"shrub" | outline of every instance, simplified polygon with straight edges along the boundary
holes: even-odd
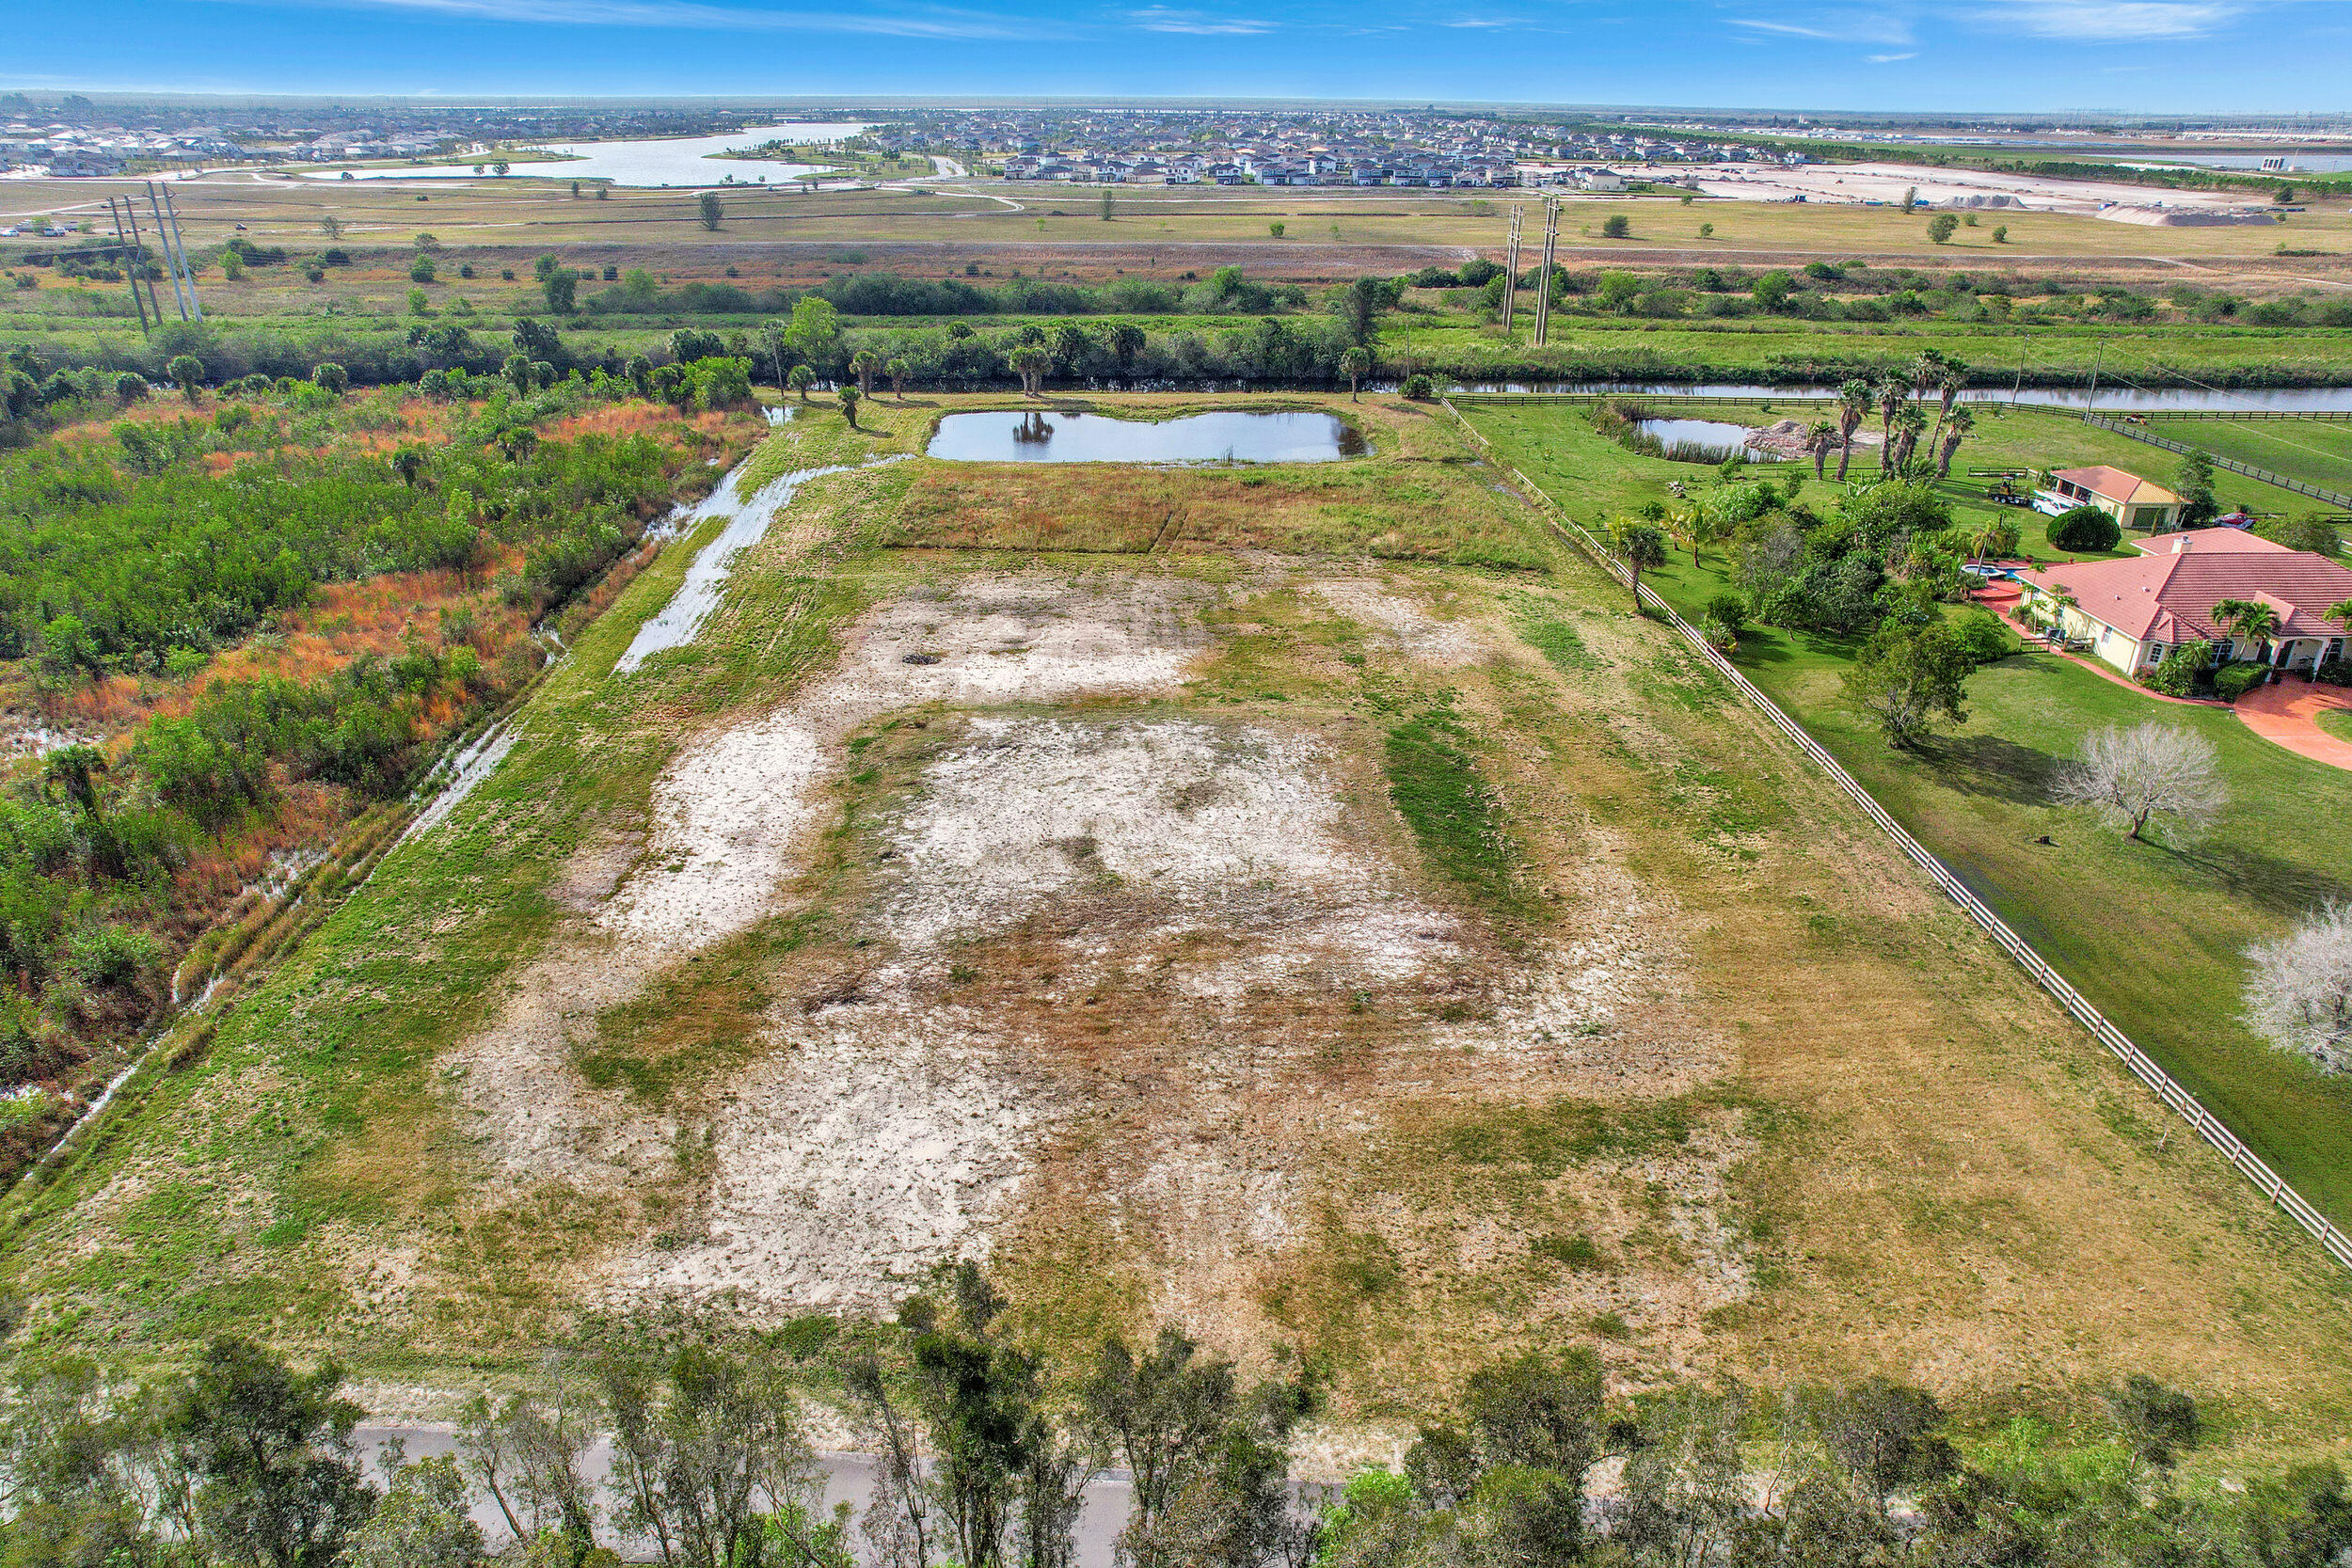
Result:
[[[1416,401],[1428,401],[1435,396],[1435,383],[1428,374],[1418,372],[1406,378],[1403,385],[1402,390],[1405,397]]]
[[[2074,507],[2052,518],[2046,530],[2047,540],[2054,548],[2072,551],[2101,551],[2113,549],[2121,539],[2121,530],[2115,519],[2098,507],[2088,504]]]
[[[2352,686],[2352,662],[2341,658],[2330,660],[2317,667],[2313,673],[2313,678],[2319,682],[2339,686]]]
[[[2269,673],[2266,666],[2253,662],[2233,662],[2217,671],[2214,676],[2214,685],[2217,694],[2225,701],[2234,702],[2247,691],[2265,681]]]
[[[1708,620],[1720,623],[1726,627],[1734,637],[1744,628],[1748,614],[1748,606],[1741,596],[1726,593],[1715,594],[1707,601],[1703,613]]]
[[[1613,214],[1603,221],[1602,233],[1607,238],[1629,238],[1630,230],[1629,218],[1622,214]]]
[[[2181,645],[2170,650],[2154,669],[2142,674],[2141,682],[2152,689],[2174,697],[2189,696],[2200,673],[2211,664],[2211,650],[2208,644],[2199,642]]]
[[[1971,661],[1978,665],[1990,664],[2007,657],[2018,647],[2016,637],[1994,612],[1982,607],[1974,607],[1959,615],[1953,623],[1953,633]]]
[[[100,926],[78,931],[69,939],[67,968],[87,985],[126,987],[134,985],[160,962],[161,947],[154,937],[121,926]]]

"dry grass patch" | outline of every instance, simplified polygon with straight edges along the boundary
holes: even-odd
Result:
[[[1487,486],[1492,474],[1458,460],[1376,460],[1249,470],[1171,469],[1119,465],[927,465],[909,485],[901,509],[881,542],[899,546],[1145,553],[1218,553],[1248,549],[1296,555],[1348,555],[1530,568],[1541,558],[1523,514]]]

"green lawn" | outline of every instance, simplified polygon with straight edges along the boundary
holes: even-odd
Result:
[[[1851,647],[1833,640],[1758,627],[1743,635],[1737,661],[1763,689],[1790,709],[1923,842],[1992,903],[2090,997],[2312,1201],[2342,1223],[2352,1221],[2352,1082],[2329,1079],[2265,1047],[2237,1019],[2243,948],[2328,896],[2352,896],[2352,842],[2329,827],[2352,812],[2352,774],[2296,757],[2256,737],[2225,709],[2164,705],[2053,656],[2020,654],[1979,673],[1970,684],[1969,721],[1916,755],[1895,752],[1840,698],[1839,675]],[[2217,747],[2233,802],[2205,841],[2179,849],[2122,843],[2081,814],[2048,804],[2050,780],[2090,729],[2155,718],[2199,730]],[[1709,470],[1633,456],[1593,434],[1581,411],[1559,404],[1473,409],[1470,416],[1497,450],[1583,521],[1596,522],[1659,493],[1669,476],[1703,482]],[[2018,414],[1994,422],[1987,451],[2035,453],[2041,463],[2114,461],[2123,441],[2056,416]],[[1728,585],[1721,560],[1696,566],[1682,553],[1647,580],[1687,614]]]
[[[2214,454],[2265,468],[2326,489],[2352,493],[2352,420],[2264,420],[2151,419],[2151,433],[2195,445]],[[2300,509],[2315,504],[2306,498],[2296,498]]]
[[[2003,508],[1983,499],[1995,471],[2107,464],[2169,485],[2176,478],[2180,458],[2170,452],[2088,424],[2062,410],[1979,404],[1970,408],[1976,425],[1954,457],[1951,479],[1939,487],[1961,515],[2004,515],[2020,526],[2022,550],[2046,558],[2054,553],[2046,536],[2047,518],[2026,508]],[[1581,403],[1571,406],[1509,405],[1478,410],[1479,426],[1499,441],[1504,429],[1525,428],[1534,456],[1520,465],[1531,478],[1546,485],[1582,518],[1667,496],[1666,482],[1678,479],[1688,486],[1713,478],[1710,468],[1636,458],[1592,435]],[[1790,417],[1805,422],[1835,416],[1828,406],[1814,401],[1679,400],[1660,396],[1647,402],[1658,414],[1762,425]],[[2216,494],[2225,509],[2241,505],[2260,515],[2310,510],[2311,499],[2228,470],[2216,470]],[[1877,476],[1877,448],[1856,446],[1849,478],[1867,481]],[[1565,457],[1587,443],[1605,460],[1598,467]],[[1833,451],[1825,470],[1835,480],[1838,460]],[[1549,477],[1534,465],[1553,463]],[[1875,417],[1863,429],[1877,430]]]

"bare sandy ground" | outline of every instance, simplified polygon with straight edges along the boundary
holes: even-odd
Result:
[[[1470,1093],[1672,1094],[1724,1071],[1721,1044],[1627,1025],[1683,983],[1654,909],[1622,875],[1592,867],[1565,932],[1505,960],[1482,926],[1431,901],[1401,862],[1368,764],[1313,728],[1100,707],[1101,700],[1176,696],[1212,640],[1200,613],[1231,593],[1170,576],[976,576],[880,606],[853,628],[834,669],[773,709],[733,716],[690,740],[656,783],[643,843],[585,850],[565,882],[580,917],[516,980],[500,1018],[458,1052],[453,1088],[497,1192],[683,1190],[685,1207],[663,1233],[605,1260],[599,1291],[613,1303],[680,1297],[732,1305],[755,1319],[889,1307],[933,1265],[1074,1225],[1104,1225],[1152,1263],[1154,1309],[1198,1323],[1248,1315],[1266,1269],[1327,1229],[1347,1149],[1432,1102]],[[653,974],[792,907],[854,730],[919,708],[930,736],[918,782],[869,835],[859,969],[772,1008],[756,1060],[684,1106],[659,1109],[587,1085],[574,1066],[602,1010],[639,995]],[[1582,1307],[1695,1318],[1744,1290],[1744,1276],[1714,1214],[1738,1140],[1711,1136],[1606,1182],[1672,1193],[1698,1268],[1670,1291],[1632,1275],[1581,1281]],[[1367,576],[1314,585],[1392,656],[1445,670],[1495,657],[1479,627],[1440,620],[1396,586]],[[1478,1243],[1477,1267],[1525,1252],[1525,1239],[1496,1234]],[[1333,1076],[1335,1052],[1368,1050],[1363,1070]]]

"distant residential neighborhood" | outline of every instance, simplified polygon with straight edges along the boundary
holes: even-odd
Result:
[[[1099,184],[1467,187],[1565,186],[1598,192],[1622,191],[1629,181],[1611,163],[1692,165],[1803,160],[1803,154],[1776,155],[1727,141],[1625,129],[1620,131],[1487,117],[1402,111],[1256,116],[1206,110],[1184,113],[1098,111],[944,116],[878,128],[871,139],[895,151],[951,148],[993,161],[1005,179]]]
[[[1539,185],[1607,193],[1625,190],[1629,178],[1614,165],[1660,166],[1804,162],[1804,153],[1775,152],[1720,138],[1645,128],[1432,111],[1264,114],[1213,110],[935,111],[872,121],[864,141],[882,152],[920,156],[938,152],[1009,180],[1099,184],[1450,187],[1496,188]],[[375,114],[322,104],[258,113],[233,122],[175,124],[151,112],[135,116],[72,98],[43,105],[12,93],[0,98],[0,172],[87,177],[240,163],[333,163],[422,159],[467,151],[529,148],[558,140],[668,135],[717,135],[766,127],[785,116],[743,107],[656,116],[453,106],[443,114],[375,106]]]

